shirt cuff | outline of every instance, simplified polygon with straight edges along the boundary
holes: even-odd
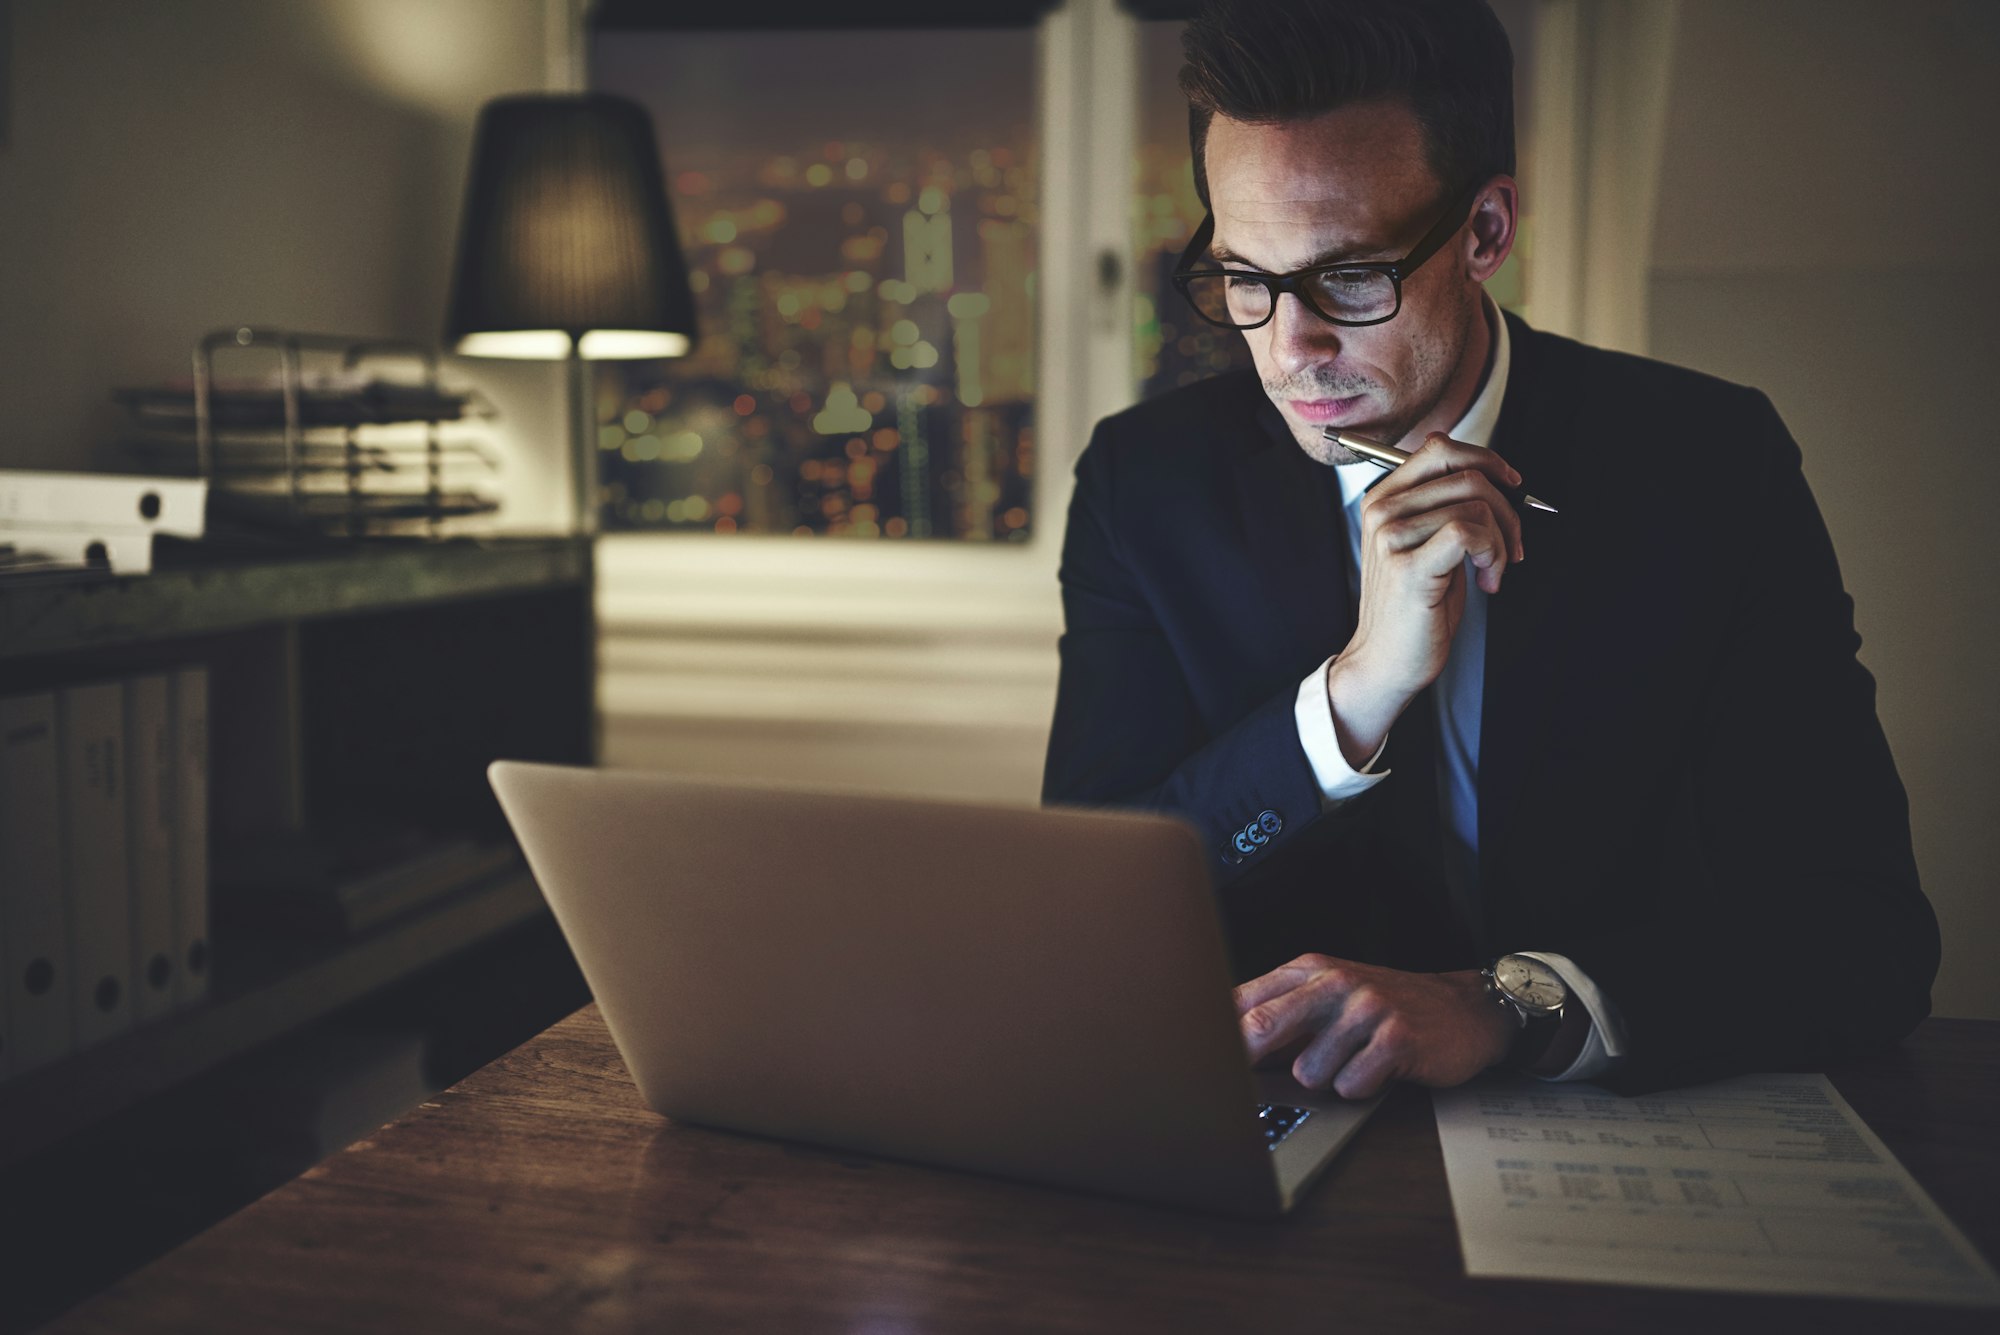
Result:
[[[1583,1046],[1574,1060],[1562,1073],[1541,1078],[1552,1081],[1574,1081],[1591,1079],[1612,1067],[1628,1050],[1622,1018],[1614,1005],[1602,994],[1589,977],[1568,957],[1557,953],[1524,951],[1514,952],[1540,961],[1557,972],[1575,999],[1581,1003],[1590,1018],[1591,1026]]]
[[[1329,658],[1303,679],[1296,698],[1295,719],[1301,745],[1322,794],[1322,810],[1367,791],[1388,776],[1389,771],[1373,772],[1386,747],[1386,739],[1359,772],[1349,765],[1341,751],[1335,731],[1325,679],[1333,658]]]

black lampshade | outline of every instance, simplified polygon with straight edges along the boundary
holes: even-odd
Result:
[[[510,96],[485,105],[478,121],[444,337],[447,345],[469,355],[567,357],[573,341],[585,357],[674,356],[691,349],[697,335],[694,304],[662,177],[661,161],[648,115],[638,103],[605,94]]]

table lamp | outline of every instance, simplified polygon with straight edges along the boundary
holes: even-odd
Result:
[[[466,357],[567,359],[578,529],[593,533],[598,525],[596,450],[585,363],[590,360],[669,358],[687,354],[696,338],[695,307],[663,180],[661,160],[647,112],[632,100],[601,94],[513,95],[488,102],[479,115],[444,335],[446,345]]]

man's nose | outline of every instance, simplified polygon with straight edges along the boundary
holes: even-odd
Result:
[[[1288,373],[1296,373],[1312,366],[1325,364],[1337,355],[1340,349],[1340,329],[1311,311],[1295,293],[1280,294],[1269,326],[1271,333],[1270,355],[1275,368]]]

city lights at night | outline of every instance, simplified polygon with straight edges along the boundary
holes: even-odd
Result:
[[[1032,37],[1028,33],[885,33],[860,35],[610,34],[599,38],[596,83],[653,109],[702,320],[699,346],[683,360],[599,366],[596,408],[605,518],[608,527],[913,539],[1024,540],[1033,532],[1036,155],[1032,134]],[[979,96],[967,96],[965,61],[977,58]]]

